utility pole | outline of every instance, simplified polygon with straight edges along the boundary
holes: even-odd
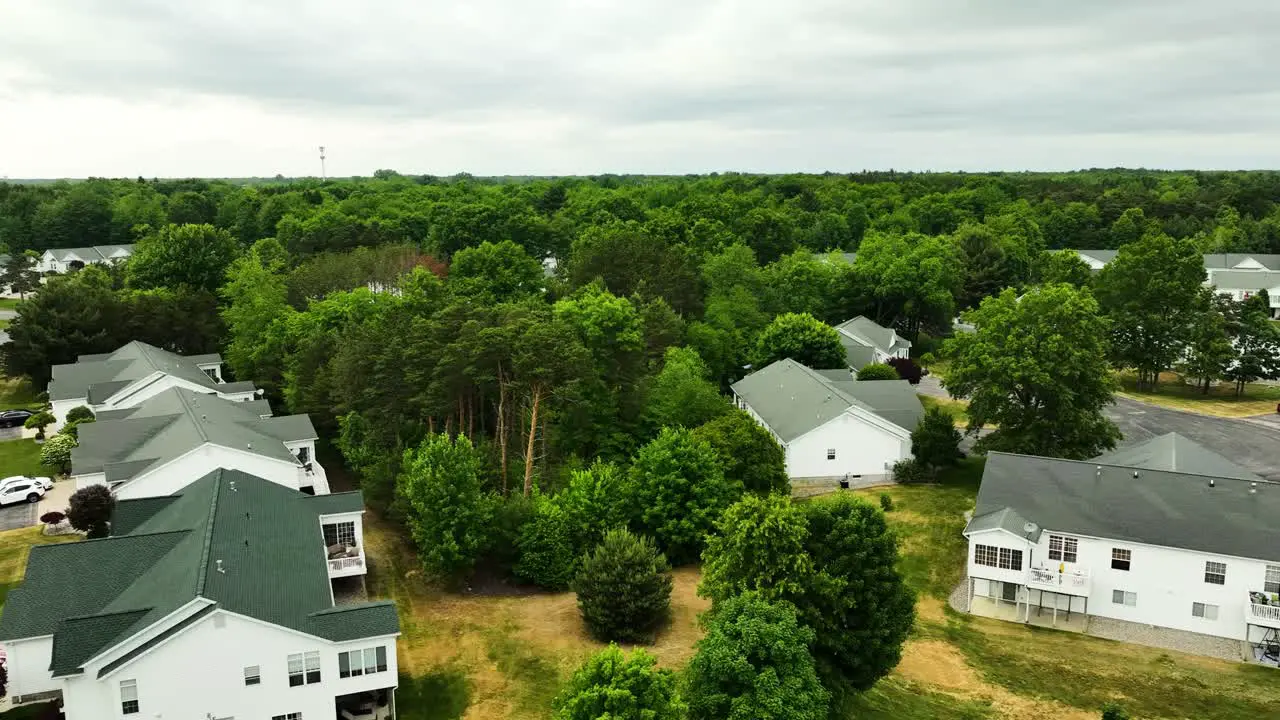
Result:
[[[319,146],[321,170],[321,175],[322,181],[326,180],[325,165],[325,146]]]

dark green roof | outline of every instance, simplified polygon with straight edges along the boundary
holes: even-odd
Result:
[[[356,512],[362,512],[364,508],[362,494],[358,491],[346,492],[312,496],[307,496],[307,501],[317,515],[321,515]]]
[[[106,539],[32,548],[24,582],[10,593],[0,624],[0,640],[53,635],[55,651],[52,669],[55,675],[74,674],[84,662],[196,599],[203,598],[223,609],[335,641],[399,632],[394,604],[383,602],[333,608],[319,515],[361,509],[360,493],[344,493],[333,500],[322,500],[241,472],[220,469],[192,483],[165,503],[158,500],[120,502],[115,520],[115,536]]]
[[[283,443],[316,439],[317,435],[307,415],[266,418],[259,417],[261,407],[252,403],[232,401],[179,388],[170,388],[145,401],[136,407],[104,412],[97,422],[80,426],[79,444],[72,452],[73,475],[106,472],[111,482],[128,480],[149,467],[170,461],[206,443],[232,448],[295,464],[297,459]]]

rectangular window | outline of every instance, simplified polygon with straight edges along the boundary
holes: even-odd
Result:
[[[1226,571],[1226,565],[1223,563],[1207,561],[1205,565],[1205,574],[1204,578],[1206,583],[1221,585],[1225,585]]]
[[[827,459],[832,460],[836,459],[836,450],[833,448],[829,448],[827,451]]]
[[[341,544],[347,547],[356,547],[354,526],[354,522],[342,522],[333,524],[324,524],[322,528],[326,547]]]
[[[1136,593],[1119,590],[1113,590],[1113,604],[1120,604],[1132,607],[1136,606]]]
[[[998,567],[1002,569],[1022,570],[1022,552],[1019,550],[1014,550],[1006,548],[998,548]]]
[[[992,546],[980,545],[975,545],[975,556],[974,560],[975,564],[993,567],[998,567],[998,549]]]
[[[1192,616],[1209,620],[1218,620],[1218,605],[1202,603],[1193,603]]]
[[[1076,563],[1078,558],[1078,539],[1064,536],[1051,535],[1049,542],[1049,559],[1069,563]]]
[[[306,684],[314,684],[321,682],[320,665],[320,655],[318,651],[314,651],[305,653],[305,664]]]
[[[1264,582],[1264,591],[1270,593],[1280,593],[1280,566],[1274,565],[1267,565],[1266,568]]]
[[[386,649],[383,645],[366,649],[339,653],[339,674],[341,678],[361,676],[387,670]]]
[[[244,684],[247,686],[260,684],[261,680],[259,666],[246,666],[244,669]]]
[[[134,714],[140,712],[140,707],[138,698],[136,680],[130,679],[120,681],[119,685],[122,713],[125,714]]]
[[[304,657],[302,653],[288,655],[288,683],[290,687],[300,686],[304,684]]]
[[[1129,571],[1131,568],[1131,551],[1126,549],[1112,548],[1111,568],[1116,570]]]
[[[283,715],[273,716],[271,720],[301,720],[302,715],[299,711],[294,713],[290,713]]]

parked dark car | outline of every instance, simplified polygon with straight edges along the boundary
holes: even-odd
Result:
[[[22,426],[28,418],[36,413],[25,410],[11,410],[9,411],[0,412],[0,428],[9,428]]]

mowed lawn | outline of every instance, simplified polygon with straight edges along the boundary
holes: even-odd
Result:
[[[46,536],[42,534],[42,526],[0,532],[0,612],[10,589],[22,581],[31,548],[36,545],[76,541],[80,539],[79,535]]]
[[[41,446],[32,439],[19,439],[15,440],[0,440],[0,478],[16,475],[48,476],[53,477],[57,472],[57,468],[50,468],[42,464],[40,460],[40,454]]]
[[[1179,375],[1172,373],[1163,373],[1155,392],[1137,391],[1135,377],[1130,373],[1117,374],[1121,387],[1119,395],[1152,404],[1198,413],[1222,417],[1245,417],[1257,415],[1274,414],[1280,399],[1280,386],[1257,383],[1246,384],[1241,397],[1235,396],[1235,384],[1226,380],[1215,386],[1210,387],[1207,394],[1193,384],[1187,384]]]

